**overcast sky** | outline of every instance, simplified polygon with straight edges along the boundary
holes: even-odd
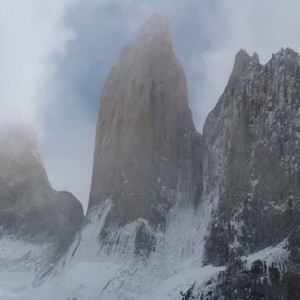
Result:
[[[290,47],[300,52],[300,5],[298,0],[279,1],[275,0],[147,0],[0,0],[0,122],[15,121],[25,121],[31,124],[39,133],[42,154],[52,186],[59,190],[70,190],[87,207],[91,176],[95,129],[102,86],[110,68],[116,63],[120,50],[133,38],[137,29],[152,12],[160,12],[168,16],[171,26],[175,51],[183,65],[187,76],[191,108],[196,126],[201,131],[205,118],[218,99],[226,85],[237,51],[242,47],[251,54],[256,51],[264,63],[282,47]]]

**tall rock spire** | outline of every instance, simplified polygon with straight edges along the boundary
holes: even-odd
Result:
[[[112,198],[114,206],[114,215],[120,224],[139,218],[145,218],[156,224],[162,223],[169,209],[178,199],[188,195],[192,198],[194,173],[192,163],[197,137],[188,104],[186,82],[184,72],[173,52],[168,21],[162,15],[153,15],[139,32],[135,40],[125,47],[120,56],[118,64],[112,69],[104,86],[101,98],[101,106],[97,128],[94,158],[94,164],[89,209],[98,205],[108,198]]]

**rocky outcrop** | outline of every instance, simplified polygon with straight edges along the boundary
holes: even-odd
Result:
[[[237,258],[280,243],[284,240],[288,241],[291,262],[298,258],[298,247],[295,243],[299,225],[300,211],[300,133],[299,129],[300,119],[300,56],[291,49],[282,49],[265,65],[261,65],[256,54],[252,57],[242,50],[237,54],[234,69],[224,92],[213,111],[209,115],[205,124],[203,135],[204,146],[203,155],[204,197],[218,197],[218,205],[213,213],[210,233],[206,245],[206,262],[218,265],[228,265],[241,271],[234,275],[229,270],[223,278],[223,287],[227,286],[226,294],[222,287],[218,295],[226,295],[232,299],[245,299],[253,294],[254,299],[261,299],[256,292],[262,294],[263,299],[292,299],[296,292],[289,289],[288,282],[299,282],[299,265],[295,264],[292,269],[287,266],[286,272],[288,277],[282,277],[278,280],[261,281],[261,276],[250,273],[246,275],[237,266]],[[281,271],[275,265],[268,275]],[[249,287],[242,290],[236,286],[245,286]]]
[[[182,67],[173,53],[170,34],[169,25],[166,19],[159,15],[153,15],[139,32],[135,40],[125,47],[120,56],[118,64],[112,69],[104,86],[101,98],[101,106],[97,128],[94,158],[93,174],[88,212],[102,203],[108,198],[111,198],[114,206],[110,217],[113,223],[124,224],[139,218],[143,218],[149,221],[152,225],[159,226],[164,224],[166,215],[172,206],[183,199],[193,201],[199,191],[200,185],[195,184],[199,181],[200,168],[197,164],[199,157],[199,136],[195,130],[188,104],[188,99],[185,76]]]
[[[53,190],[50,184],[38,150],[36,134],[29,127],[18,125],[0,127],[0,224],[2,227],[2,232],[8,232],[30,240],[57,241],[62,248],[70,242],[83,219],[83,208],[79,201],[71,194],[67,192],[57,192]]]

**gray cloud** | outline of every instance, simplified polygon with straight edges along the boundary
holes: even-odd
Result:
[[[0,103],[1,107],[0,116],[1,121],[10,120],[14,119],[28,121],[37,124],[39,110],[44,103],[40,96],[44,82],[53,76],[54,72],[53,66],[48,61],[48,56],[52,54],[63,55],[65,45],[72,37],[71,31],[61,26],[59,22],[62,17],[67,5],[66,1],[46,2],[41,5],[40,1],[31,0],[25,1],[10,0],[10,1],[0,0],[0,36],[1,40],[0,55]]]

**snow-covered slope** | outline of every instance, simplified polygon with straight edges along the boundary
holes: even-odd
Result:
[[[25,294],[31,294],[34,290],[33,285],[35,274],[41,270],[48,267],[56,247],[54,244],[48,243],[41,244],[40,242],[35,244],[35,243],[25,241],[17,238],[13,235],[8,236],[3,236],[0,240],[0,298],[1,300],[18,298],[23,299]]]
[[[0,300],[9,297],[14,297],[28,290],[32,290],[33,279],[37,273],[40,277],[49,269],[50,265],[59,259],[62,254],[67,250],[83,218],[83,209],[79,201],[71,194],[67,192],[57,192],[52,189],[40,156],[35,132],[30,128],[21,124],[13,124],[7,125],[1,124],[0,133]]]
[[[197,212],[192,209],[184,209],[177,207],[170,213],[165,231],[152,232],[157,241],[155,249],[147,256],[135,253],[135,240],[140,224],[147,226],[147,220],[139,219],[134,221],[121,228],[116,229],[117,233],[111,231],[111,239],[109,243],[101,243],[100,235],[108,213],[112,207],[112,203],[109,198],[101,207],[91,213],[83,226],[82,230],[78,234],[68,252],[57,266],[52,270],[51,275],[40,282],[46,282],[46,286],[50,284],[55,292],[51,299],[64,299],[67,295],[76,299],[155,299],[180,299],[180,291],[186,291],[196,280],[196,287],[200,286],[214,274],[225,269],[221,267],[202,266],[202,257],[208,224],[214,203],[209,201],[203,203]]]
[[[199,146],[200,138],[195,129],[188,103],[187,89],[184,71],[175,55],[172,47],[170,29],[166,17],[154,14],[141,29],[134,40],[127,45],[122,51],[117,65],[113,67],[104,85],[101,97],[101,104],[96,134],[93,171],[88,211],[88,216],[92,207],[97,206],[110,197],[114,205],[108,214],[112,215],[106,220],[108,230],[113,226],[122,225],[139,218],[147,219],[150,225],[154,227],[164,227],[167,215],[170,209],[180,200],[189,204],[196,201],[200,170],[199,157]],[[105,239],[106,234],[103,230],[101,238]],[[143,239],[142,227],[139,236]]]

